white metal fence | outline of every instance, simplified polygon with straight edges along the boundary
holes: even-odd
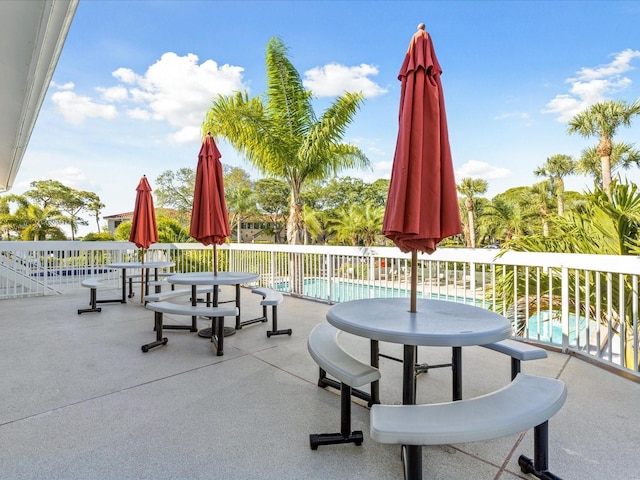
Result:
[[[436,298],[473,304],[499,312],[511,320],[516,334],[530,341],[559,347],[563,352],[579,354],[634,375],[639,375],[638,279],[640,275],[640,257],[620,256],[509,252],[492,249],[439,249],[432,255],[419,255],[417,265],[412,265],[410,257],[391,247],[360,248],[352,247],[228,244],[217,248],[218,268],[222,271],[250,271],[261,275],[258,283],[293,295],[335,303],[354,299],[380,297],[409,297],[411,270],[417,273],[417,297]],[[133,244],[126,242],[0,242],[0,299],[64,293],[68,289],[78,288],[82,280],[90,276],[97,276],[118,287],[120,271],[107,268],[108,263],[140,259],[141,252]],[[174,272],[210,271],[213,263],[213,249],[196,243],[179,244],[154,244],[145,254],[145,260],[170,260],[175,262]]]

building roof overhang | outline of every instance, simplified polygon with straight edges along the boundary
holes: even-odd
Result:
[[[78,0],[41,0],[37,1],[5,0],[0,3],[0,192],[7,191],[12,187],[57,63],[78,4]]]

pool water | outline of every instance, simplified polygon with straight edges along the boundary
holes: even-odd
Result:
[[[411,295],[408,289],[402,288],[363,284],[354,282],[334,280],[329,284],[326,279],[317,278],[305,279],[303,285],[303,296],[339,303],[354,300],[370,298],[407,298]],[[426,298],[444,300],[454,300],[460,302],[465,302],[464,297],[458,296],[433,293],[423,293],[419,290],[416,295],[419,298]],[[282,291],[289,291],[289,282],[282,282],[277,284],[275,288]],[[473,303],[473,300],[467,299],[467,303]]]
[[[303,281],[303,296],[337,303],[360,299],[373,298],[401,298],[410,296],[410,292],[407,288],[387,287],[380,285],[371,285],[347,281],[334,280],[329,284],[325,278],[310,278]],[[527,337],[545,342],[562,343],[562,327],[557,317],[549,321],[549,312],[545,311],[538,314],[534,314],[528,319]],[[416,298],[425,298],[454,301],[483,306],[483,301],[479,299],[471,299],[458,296],[417,291]],[[576,341],[576,323],[574,315],[570,315],[569,322],[570,326],[569,337],[569,342],[574,345]],[[581,317],[579,323],[580,341],[585,342],[586,318]],[[289,292],[289,282],[280,282],[274,287],[278,290]]]

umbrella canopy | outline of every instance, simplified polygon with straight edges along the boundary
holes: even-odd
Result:
[[[212,136],[208,133],[203,142],[199,155],[196,174],[190,230],[190,235],[204,245],[214,245],[214,273],[217,269],[215,254],[215,245],[223,244],[230,233],[228,216],[224,193],[222,166],[220,161],[221,155]]]
[[[462,232],[458,206],[457,194],[450,149],[443,93],[440,77],[442,70],[438,62],[430,36],[421,24],[412,38],[398,77],[401,82],[401,94],[399,116],[399,129],[383,226],[383,234],[393,241],[403,252],[416,251],[431,253],[436,250],[436,245],[445,238]]]
[[[158,235],[153,198],[151,192],[152,190],[147,179],[144,175],[140,181],[136,189],[137,192],[129,240],[134,243],[138,248],[147,249],[152,244],[158,242]]]

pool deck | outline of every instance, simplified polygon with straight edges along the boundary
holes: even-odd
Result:
[[[317,387],[318,369],[306,350],[306,336],[317,323],[326,322],[327,304],[287,296],[278,313],[279,328],[293,328],[293,336],[265,337],[270,324],[254,324],[225,339],[225,356],[217,357],[209,341],[187,331],[165,331],[170,343],[143,354],[139,347],[154,338],[152,313],[141,306],[137,297],[125,304],[103,304],[101,313],[76,314],[88,301],[88,290],[82,288],[64,295],[1,301],[0,357],[2,364],[0,414],[0,479],[61,479],[336,479],[341,478],[402,479],[399,446],[377,444],[368,437],[369,410],[356,400],[352,410],[353,428],[365,431],[364,445],[335,445],[309,450],[308,434],[339,431],[339,394]],[[556,475],[566,479],[640,479],[636,458],[640,442],[638,423],[640,385],[572,356],[550,351],[547,359],[523,363],[523,371],[564,380],[569,392],[567,403],[550,422],[550,468]],[[533,455],[532,431],[485,442],[423,448],[424,479],[501,479],[534,478],[521,474],[516,462],[519,454]],[[510,361],[502,355],[479,347],[463,348],[463,396],[467,398],[495,390],[509,381]],[[447,401],[451,394],[451,369],[440,367],[418,377],[418,399],[420,403]],[[396,361],[381,358],[381,396],[383,403],[400,403],[402,368]],[[368,359],[368,340],[345,334],[340,337],[344,347],[363,360]],[[260,297],[243,288],[243,318],[261,316]],[[420,348],[419,361],[446,363],[451,355],[448,349]],[[400,357],[401,346],[382,343],[382,352]],[[168,315],[167,323],[190,323],[190,318]],[[99,298],[112,297],[117,291],[99,291]],[[223,288],[223,298],[232,292]]]

